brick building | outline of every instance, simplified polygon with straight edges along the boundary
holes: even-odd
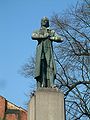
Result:
[[[20,107],[19,107],[12,103],[6,100],[4,97],[0,96],[0,120],[27,120],[27,111],[23,109]]]

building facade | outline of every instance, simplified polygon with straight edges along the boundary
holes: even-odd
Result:
[[[0,96],[0,120],[27,120],[27,111],[20,107],[19,107],[5,99],[4,97]]]

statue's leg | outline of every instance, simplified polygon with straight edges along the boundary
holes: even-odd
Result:
[[[48,65],[47,70],[47,85],[48,87],[52,87],[54,84],[54,75],[53,68],[50,63],[51,62],[46,62],[48,63],[47,67]]]
[[[44,59],[46,58],[42,59],[41,64],[42,65],[41,68],[42,80],[42,87],[47,87],[47,83],[46,74],[47,64],[46,63],[46,59]]]
[[[47,87],[50,87],[50,79],[47,79]]]
[[[47,60],[47,85],[48,87],[52,87],[54,84],[54,68],[52,62],[52,60]]]
[[[50,64],[49,60],[47,60],[47,64],[46,73],[47,85],[47,87],[50,87],[51,84],[49,83],[51,82],[50,79],[51,76],[50,71]]]

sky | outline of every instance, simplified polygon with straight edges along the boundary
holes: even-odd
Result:
[[[2,96],[6,98],[9,101],[15,104],[20,107],[27,108],[27,105],[26,105],[30,97],[29,96],[32,90],[35,89],[36,83],[34,79],[32,78],[26,78],[19,73],[19,70],[20,72],[22,66],[28,61],[28,57],[29,58],[35,54],[36,42],[31,39],[31,36],[32,32],[40,27],[40,21],[43,16],[47,16],[49,19],[53,14],[54,13],[61,13],[72,5],[76,4],[77,0],[0,0],[0,96]]]

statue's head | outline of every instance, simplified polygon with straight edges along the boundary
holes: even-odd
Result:
[[[49,27],[49,19],[47,17],[43,17],[41,20],[41,27],[44,26],[45,27]]]

